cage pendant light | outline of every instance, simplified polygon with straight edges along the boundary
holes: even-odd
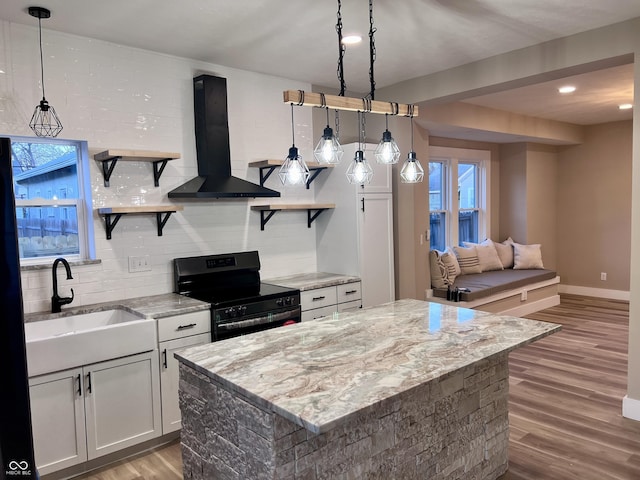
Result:
[[[337,164],[341,161],[344,151],[338,140],[334,134],[332,129],[329,124],[329,109],[325,107],[327,118],[327,125],[314,151],[314,156],[319,164]]]
[[[373,176],[373,170],[372,168],[364,156],[364,153],[362,149],[362,141],[361,116],[365,114],[359,111],[358,112],[359,133],[358,144],[358,149],[355,153],[353,161],[349,166],[346,172],[347,178],[350,184],[358,184],[362,185],[370,183]]]
[[[403,183],[419,183],[423,181],[424,175],[424,170],[419,161],[414,150],[413,139],[413,116],[410,116],[411,128],[411,150],[408,154],[408,156],[401,170],[400,176]]]
[[[377,162],[381,164],[394,164],[398,162],[400,155],[400,150],[396,142],[393,138],[390,131],[388,129],[388,115],[385,115],[385,123],[386,127],[381,140],[376,148],[374,154]]]
[[[35,109],[29,125],[36,135],[42,137],[55,137],[62,131],[63,126],[52,105],[49,105],[45,97],[44,69],[43,64],[41,19],[45,18],[50,18],[51,13],[48,9],[41,7],[28,7],[28,13],[32,16],[38,19],[39,41],[42,89],[43,97]]]
[[[284,185],[290,185],[294,186],[299,185],[306,185],[310,174],[309,169],[302,158],[299,154],[298,149],[295,145],[295,133],[293,108],[294,104],[291,102],[292,143],[292,147],[289,148],[289,153],[281,167],[280,167],[278,175]]]

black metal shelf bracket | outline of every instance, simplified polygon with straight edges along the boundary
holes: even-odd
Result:
[[[270,177],[274,170],[275,170],[276,166],[270,166],[266,167],[261,167],[259,168],[260,176],[260,185],[264,187],[264,184],[269,177]],[[268,172],[264,173],[265,169]]]
[[[310,185],[313,181],[319,174],[321,171],[326,169],[326,167],[317,167],[319,168],[310,169],[311,171],[310,175],[306,183],[306,189],[310,189]]]
[[[279,210],[260,210],[261,224],[261,231],[264,231],[265,227],[265,226],[275,213],[275,212]],[[264,215],[267,214],[266,216]]]
[[[155,187],[159,187],[159,180],[167,164],[167,162],[171,159],[161,159],[163,160],[158,160],[153,162],[154,180],[154,185]]]
[[[110,159],[102,161],[102,169],[104,180],[104,187],[110,187],[109,181],[117,161],[121,159],[121,157],[114,157]]]
[[[307,210],[308,224],[308,228],[311,228],[312,223],[313,223],[320,214],[326,210],[326,209],[322,208],[324,209],[310,209]],[[315,213],[312,214],[312,210],[313,211],[315,210]]]
[[[272,174],[277,167],[278,166],[269,166],[265,167],[259,167],[260,175],[260,185],[264,187],[264,184],[266,181]],[[322,170],[326,170],[328,167],[314,167],[310,168],[310,175],[306,183],[306,189],[310,189],[310,185],[313,181],[319,174]]]
[[[158,236],[162,236],[163,234],[163,229],[167,221],[173,212],[165,212],[164,219],[161,212],[157,212],[156,214],[157,224],[157,228]]]
[[[117,214],[105,214],[105,219],[106,237],[109,241],[112,237],[112,232],[118,222],[122,216],[122,212]],[[112,222],[112,216],[115,217]]]

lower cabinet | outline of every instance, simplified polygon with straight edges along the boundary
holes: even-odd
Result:
[[[335,312],[344,312],[362,307],[361,281],[334,286],[324,287],[316,289],[306,290],[301,292],[301,321],[307,321],[326,316],[330,316]]]
[[[46,474],[96,458],[156,437],[161,434],[160,394],[158,355],[156,351],[139,354],[36,377],[29,378],[35,459],[40,474]]]

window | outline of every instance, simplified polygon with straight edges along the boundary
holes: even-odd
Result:
[[[429,174],[430,239],[430,248],[443,251],[449,245],[460,245],[464,242],[476,243],[490,236],[489,197],[489,184],[490,152],[486,151],[450,148],[433,146],[430,149]]]
[[[91,202],[89,180],[83,176],[83,166],[88,172],[88,154],[86,142],[24,137],[11,137],[12,161],[19,249],[21,263],[26,264],[49,263],[53,257],[63,256],[69,260],[87,259],[93,256],[93,231],[90,212]]]

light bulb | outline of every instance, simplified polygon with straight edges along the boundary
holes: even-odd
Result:
[[[314,150],[314,156],[319,163],[323,164],[336,164],[340,162],[344,152],[343,149],[335,137],[331,128],[328,125],[324,130],[323,136],[322,136]]]
[[[369,184],[373,175],[373,170],[365,158],[362,150],[357,150],[354,160],[348,168],[346,173],[349,183],[354,184]]]
[[[289,154],[280,169],[278,174],[284,186],[285,185],[305,185],[309,177],[309,170],[302,158],[298,153],[298,149],[294,146],[289,149]]]
[[[421,165],[416,156],[416,153],[412,151],[413,152],[409,152],[407,159],[404,164],[400,173],[402,182],[405,183],[418,183],[423,181],[424,175],[424,171]]]
[[[381,164],[396,164],[400,156],[400,149],[388,130],[384,131],[383,136],[374,153],[377,162]]]

